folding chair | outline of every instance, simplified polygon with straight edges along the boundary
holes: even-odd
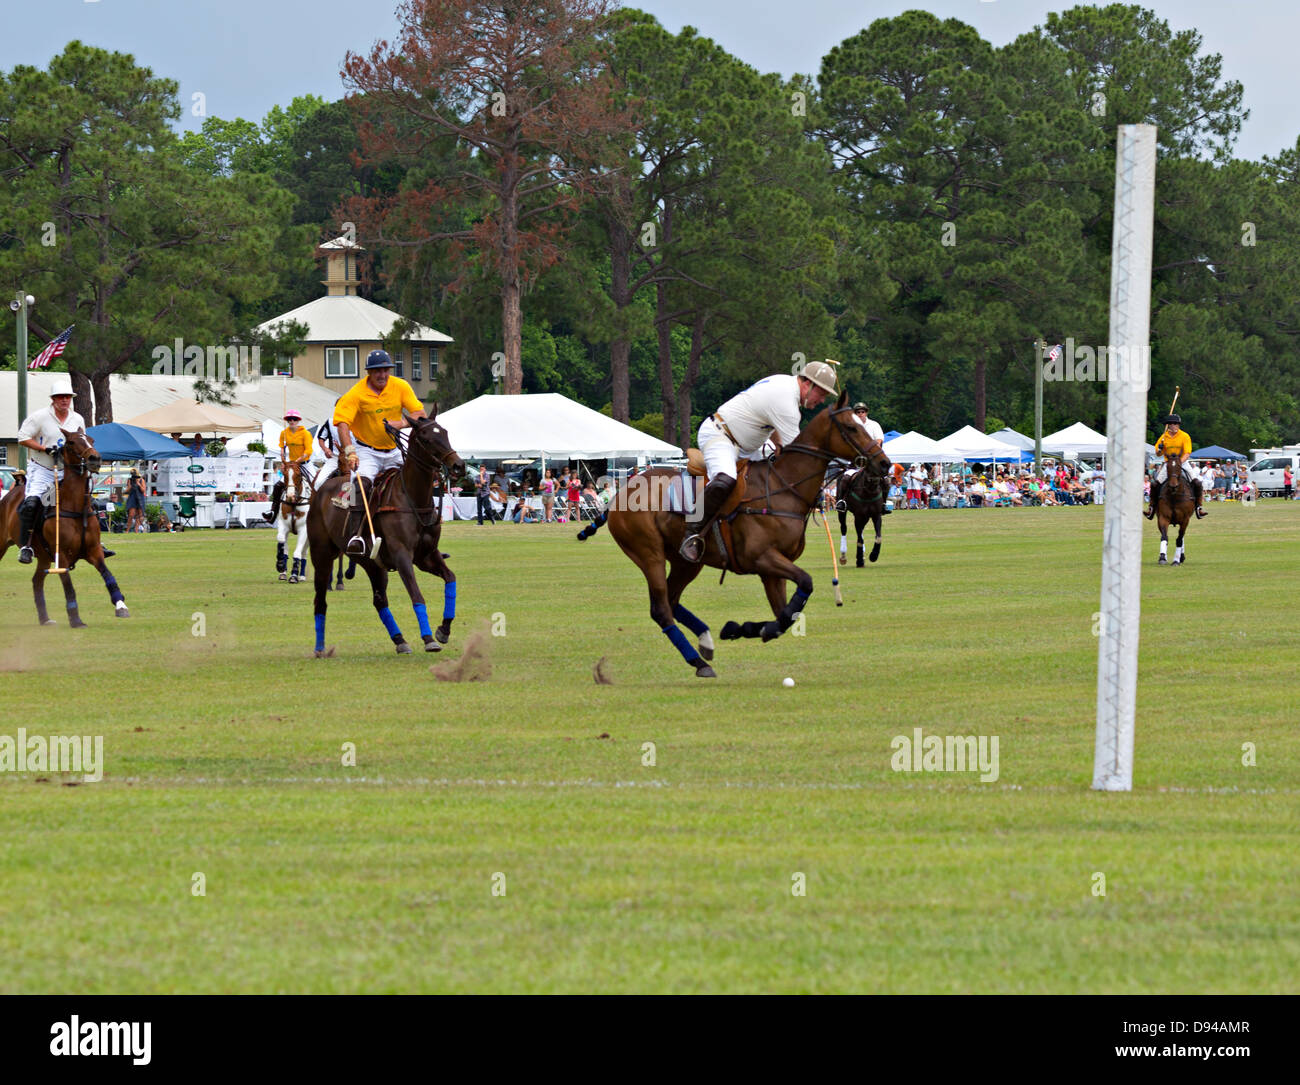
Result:
[[[191,495],[178,495],[178,504],[176,516],[172,520],[173,524],[182,530],[186,526],[195,527],[196,505],[195,497]]]

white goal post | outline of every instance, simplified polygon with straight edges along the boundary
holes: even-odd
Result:
[[[1155,125],[1123,125],[1118,128],[1117,142],[1108,357],[1108,446],[1100,611],[1096,733],[1093,790],[1128,791],[1132,786],[1140,615],[1141,560],[1147,400],[1149,380],[1150,307],[1156,147]]]

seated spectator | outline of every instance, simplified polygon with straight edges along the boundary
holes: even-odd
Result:
[[[540,521],[540,514],[528,506],[526,499],[520,496],[511,512],[510,519],[515,523],[531,523]]]
[[[967,489],[967,496],[971,507],[979,508],[984,506],[989,494],[989,490],[982,476],[977,475]]]

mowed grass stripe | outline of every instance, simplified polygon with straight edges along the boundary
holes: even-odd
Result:
[[[489,682],[437,683],[425,656],[397,658],[375,616],[363,575],[329,603],[334,660],[311,661],[311,587],[277,583],[269,532],[120,537],[115,567],[134,617],[116,622],[94,571],[76,570],[87,631],[36,628],[26,572],[0,564],[0,657],[9,721],[3,732],[104,734],[106,780],[74,788],[1,773],[0,984],[20,991],[725,990],[1033,991],[1295,990],[1300,922],[1294,894],[1300,774],[1292,691],[1300,650],[1295,619],[1297,507],[1271,501],[1253,510],[1221,506],[1190,531],[1187,568],[1155,568],[1154,531],[1146,535],[1136,793],[1090,794],[1101,513],[1093,509],[934,512],[889,516],[880,564],[843,572],[846,607],[833,607],[824,534],[811,533],[803,562],[818,580],[803,639],[719,645],[717,682],[695,680],[650,621],[643,579],[604,534],[580,546],[566,527],[448,525],[444,544],[461,579],[453,659],[472,629],[497,624]],[[890,771],[891,738],[919,726],[927,733],[998,735],[1000,779]],[[713,625],[765,615],[758,581],[703,573],[685,602]],[[410,637],[416,624],[395,577],[389,602]],[[617,684],[596,687],[590,667],[603,654]],[[441,585],[423,576],[432,612],[441,612]],[[793,873],[807,875],[808,896],[790,896]],[[190,895],[193,872],[208,876],[207,896]],[[506,874],[507,896],[491,897],[492,873]],[[356,743],[357,767],[341,764],[342,743]],[[1092,896],[1094,873],[1106,873],[1107,896]],[[1257,766],[1241,765],[1244,742],[1256,747]],[[644,742],[655,743],[656,766],[642,765]]]

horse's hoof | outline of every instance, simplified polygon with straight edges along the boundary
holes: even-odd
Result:
[[[412,647],[406,642],[403,642],[396,645],[396,650],[397,654],[412,654]]]
[[[58,624],[53,618],[48,618],[38,624],[45,626],[54,626]]]
[[[78,619],[69,622],[70,628],[86,628],[88,624]]]
[[[314,650],[313,657],[318,659],[333,658],[335,654],[335,646],[330,646],[324,649],[318,649]]]
[[[761,638],[764,643],[777,638],[781,636],[782,630],[778,622],[774,620],[763,624],[761,628]]]
[[[441,625],[435,629],[434,636],[439,644],[447,644],[449,640],[449,631]]]
[[[753,639],[758,637],[762,634],[763,624],[751,621],[747,621],[741,624],[741,636],[746,639]]]
[[[700,647],[699,651],[702,658],[707,661],[710,661],[714,658],[715,652],[713,648],[706,648]]]
[[[288,578],[286,572],[280,572],[278,576],[278,581],[286,581]]]
[[[742,629],[739,623],[733,621],[729,621],[724,624],[719,635],[722,640],[733,640],[742,638]]]
[[[441,651],[441,645],[437,642],[433,636],[423,636],[424,648],[426,652],[436,652]]]
[[[865,568],[865,563],[863,559],[859,557],[855,564],[857,568]],[[874,557],[872,560],[875,561]]]
[[[702,661],[696,663],[696,677],[703,678],[716,678],[716,673],[712,667]]]
[[[1158,560],[1158,565],[1164,565],[1169,563],[1165,555],[1161,555]]]

